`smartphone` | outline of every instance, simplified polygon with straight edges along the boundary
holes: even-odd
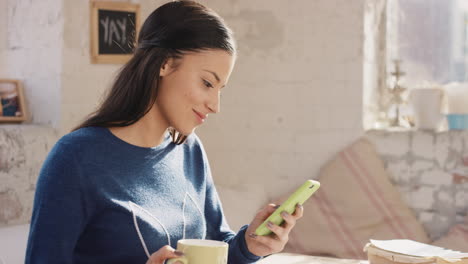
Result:
[[[255,230],[255,234],[262,236],[268,235],[273,232],[267,228],[267,223],[270,221],[277,225],[281,225],[285,220],[280,216],[281,212],[285,211],[291,214],[295,211],[297,203],[301,205],[309,198],[318,190],[320,186],[320,182],[312,180],[308,180],[303,184],[278,208],[274,212]]]

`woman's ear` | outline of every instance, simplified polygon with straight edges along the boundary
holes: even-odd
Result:
[[[160,69],[160,77],[162,77],[166,76],[171,72],[173,71],[174,66],[174,62],[173,58],[169,58],[164,62],[163,63]]]

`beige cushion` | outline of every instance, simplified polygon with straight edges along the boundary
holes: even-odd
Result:
[[[452,227],[447,234],[434,242],[433,245],[442,247],[463,252],[468,253],[468,214],[465,218],[464,223],[459,224]]]
[[[284,251],[289,252],[314,255],[329,255],[344,258],[367,259],[362,247],[371,239],[389,239],[404,238],[426,243],[430,242],[425,231],[412,212],[402,200],[400,193],[392,184],[382,162],[372,144],[366,139],[362,138],[336,155],[334,159],[327,163],[321,170],[319,177],[322,186],[311,199],[304,204],[304,216],[297,224],[290,237],[290,241]]]

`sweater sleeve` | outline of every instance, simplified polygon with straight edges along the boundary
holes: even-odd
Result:
[[[208,232],[207,233],[207,238],[210,239],[224,241],[229,244],[228,263],[231,264],[245,264],[257,262],[261,257],[254,255],[248,250],[245,239],[245,232],[248,226],[243,226],[237,234],[232,231],[228,225],[223,212],[220,200],[214,185],[213,182],[208,164],[207,165],[207,188],[205,206],[205,216],[207,223]]]
[[[46,263],[50,264],[57,263],[74,263],[74,253],[75,246],[87,222],[87,210],[82,187],[83,183],[80,177],[80,167],[75,157],[76,152],[72,150],[72,146],[59,141],[50,152],[44,163],[39,175],[37,183],[32,216],[25,261],[26,264],[33,263],[37,264]]]

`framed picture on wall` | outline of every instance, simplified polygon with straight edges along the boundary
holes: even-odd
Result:
[[[140,6],[136,4],[121,2],[107,2],[91,0],[90,5],[90,33],[91,63],[98,63],[122,64],[128,61],[132,55],[139,29],[140,21]]]
[[[22,82],[18,80],[8,79],[0,79],[0,122],[4,123],[7,122],[22,122],[27,120],[28,116],[27,105],[26,107]]]

